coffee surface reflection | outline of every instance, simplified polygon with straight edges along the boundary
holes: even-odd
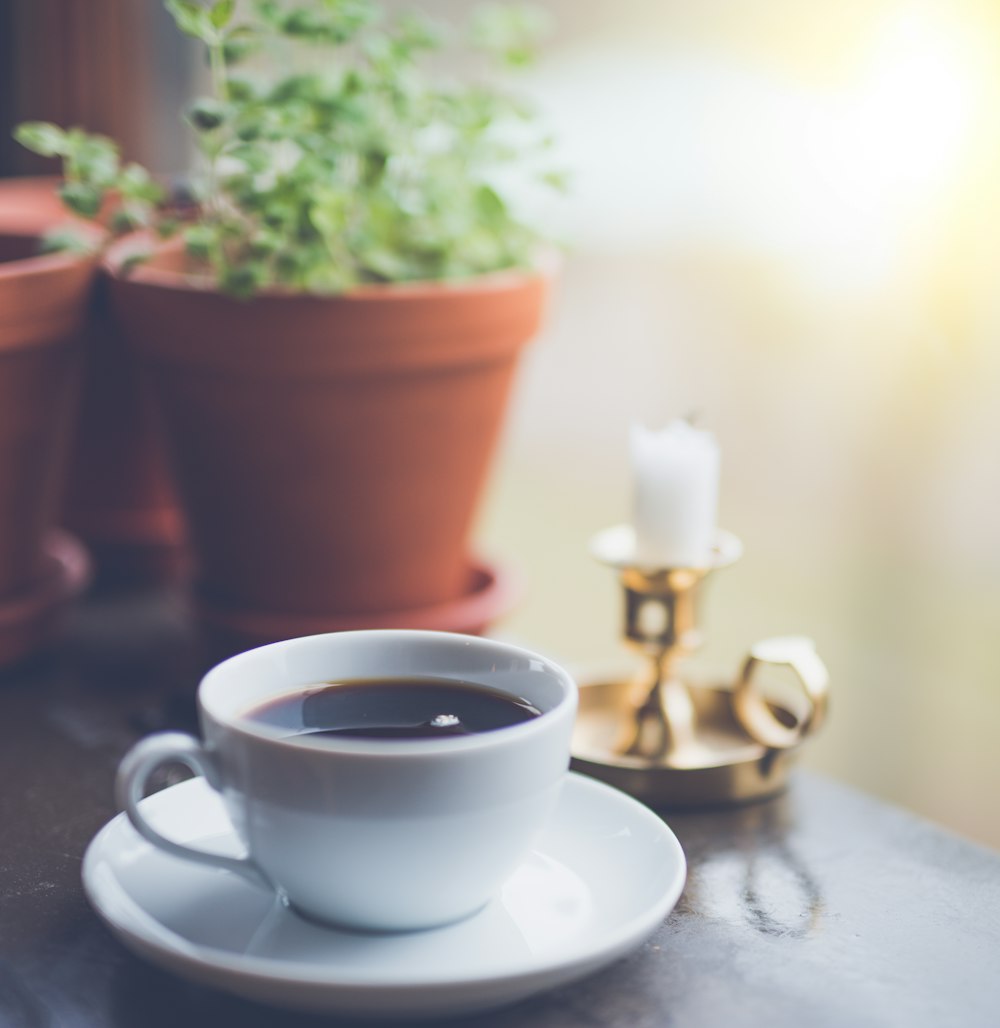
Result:
[[[421,677],[395,678],[320,683],[273,699],[248,711],[245,716],[252,721],[284,731],[289,736],[329,737],[357,737],[377,739],[422,739],[469,735],[493,731],[525,722],[539,715],[540,711],[525,699],[462,681]]]

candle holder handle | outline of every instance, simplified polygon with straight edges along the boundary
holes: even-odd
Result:
[[[733,710],[739,722],[752,738],[771,749],[787,749],[797,744],[807,735],[817,731],[825,718],[828,701],[829,675],[811,639],[799,635],[762,640],[753,646],[742,667],[733,691]],[[805,710],[791,723],[786,706],[780,708],[784,716],[779,716],[774,705],[768,702],[759,687],[759,671],[768,667],[788,667],[796,676],[806,703]]]

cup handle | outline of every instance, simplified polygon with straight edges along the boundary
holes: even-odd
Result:
[[[147,820],[140,805],[149,778],[156,769],[167,763],[180,763],[204,778],[208,785],[218,791],[222,782],[216,760],[198,739],[184,733],[164,732],[149,736],[139,741],[122,759],[116,776],[115,793],[118,806],[124,810],[133,826],[148,842],[174,856],[234,872],[256,884],[274,888],[264,874],[249,857],[231,857],[202,850],[176,842],[160,834]]]

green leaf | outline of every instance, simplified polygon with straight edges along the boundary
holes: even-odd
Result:
[[[259,48],[261,43],[260,34],[254,26],[242,25],[234,28],[226,33],[223,42],[223,56],[227,65],[237,64]],[[229,79],[230,98],[237,99],[233,92],[233,80]]]
[[[267,277],[266,268],[263,264],[256,262],[250,262],[245,264],[228,266],[223,268],[219,283],[220,290],[237,299],[247,300],[266,282]]]
[[[178,27],[182,32],[208,43],[214,39],[215,27],[209,10],[192,0],[166,0],[165,6],[174,19]]]
[[[262,230],[249,241],[248,252],[253,259],[264,260],[274,255],[281,248],[282,240],[278,234],[267,230]]]
[[[284,20],[283,30],[286,34],[308,40],[312,39],[318,41],[325,39],[330,23],[318,12],[308,7],[299,7],[288,12]]]
[[[89,219],[95,218],[99,213],[102,205],[103,195],[101,190],[84,182],[76,181],[70,181],[64,183],[59,190],[60,197],[65,205],[75,213]]]
[[[66,134],[62,129],[51,123],[40,121],[22,123],[16,127],[13,134],[16,141],[29,150],[39,155],[48,157],[64,155],[66,145]]]
[[[290,75],[278,81],[272,88],[268,96],[268,101],[273,104],[286,105],[293,101],[310,102],[321,92],[319,77],[314,73],[303,73]]]
[[[263,129],[258,120],[249,120],[237,126],[236,130],[236,136],[241,142],[248,143],[254,142],[261,137]]]
[[[511,67],[522,67],[534,62],[540,42],[551,29],[551,19],[547,11],[530,4],[500,4],[494,3],[479,8],[472,21],[472,44],[497,58]]]
[[[397,19],[392,31],[396,43],[402,47],[406,57],[410,57],[417,51],[438,49],[443,42],[444,32],[439,24],[426,16],[411,12],[404,12]]]
[[[569,191],[571,183],[571,177],[568,171],[560,169],[551,169],[543,172],[539,177],[541,182],[551,188],[558,192],[564,193]]]
[[[71,177],[82,179],[92,186],[102,189],[109,189],[115,186],[120,172],[119,154],[117,144],[107,137],[95,134],[90,134],[78,128],[71,128],[66,135],[67,174]]]
[[[267,2],[258,5],[258,12],[283,34],[311,43],[341,46],[352,41],[361,29],[375,20],[375,7],[367,0],[314,0],[310,6],[297,6],[287,11],[275,4]]]
[[[315,262],[306,268],[303,278],[303,286],[310,291],[323,294],[337,294],[345,291],[355,284],[356,280],[349,269],[325,259],[321,262]]]
[[[407,273],[407,264],[406,260],[387,246],[373,245],[364,249],[361,254],[363,266],[378,278],[388,281],[399,281],[410,277]]]
[[[277,231],[286,233],[290,236],[294,236],[297,222],[296,209],[292,203],[281,199],[271,199],[261,213],[261,220],[264,225]]]
[[[283,23],[284,13],[278,0],[255,0],[254,7],[258,17],[273,29],[280,29],[281,24]]]
[[[123,196],[127,199],[152,204],[160,203],[164,196],[164,190],[158,183],[153,180],[146,169],[135,163],[130,163],[123,170],[119,178],[118,187]]]
[[[303,253],[299,247],[294,250],[282,250],[275,255],[274,264],[276,278],[279,282],[290,285],[298,285],[301,270],[304,264]]]
[[[110,225],[111,231],[116,235],[122,235],[136,230],[145,224],[145,220],[141,214],[133,210],[123,208],[114,212],[111,218]]]
[[[235,9],[235,0],[218,0],[212,6],[209,11],[209,17],[212,24],[215,28],[220,29],[224,28],[231,20]]]
[[[86,237],[73,228],[61,227],[50,230],[43,236],[40,249],[42,253],[66,252],[87,255],[93,253],[95,248],[93,239]]]
[[[506,207],[502,199],[492,187],[484,184],[478,187],[475,194],[475,201],[477,212],[484,222],[489,224],[503,218],[506,214]]]
[[[227,151],[227,156],[242,163],[247,170],[256,174],[267,171],[271,167],[273,160],[273,155],[263,147],[249,143],[237,146]]]
[[[336,190],[328,188],[318,192],[314,203],[310,206],[308,215],[311,223],[328,242],[338,242],[345,232],[352,205],[352,194],[345,190]]]
[[[214,98],[199,98],[192,103],[187,115],[188,122],[199,132],[209,132],[221,127],[227,118],[229,111],[226,104]]]
[[[248,105],[257,100],[261,94],[255,82],[245,77],[230,77],[228,81],[229,99],[234,105]]]
[[[208,225],[193,225],[184,230],[183,236],[186,252],[195,260],[199,262],[205,262],[209,261],[216,248],[216,239],[214,231]]]
[[[148,252],[132,253],[123,260],[120,266],[120,272],[123,277],[127,278],[134,272],[136,268],[146,261],[150,255]]]

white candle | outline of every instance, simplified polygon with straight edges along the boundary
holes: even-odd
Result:
[[[631,425],[630,444],[634,486],[633,522],[636,540],[636,560],[640,565],[662,567],[703,567],[707,565],[715,534],[719,477],[719,448],[710,432],[697,429],[685,421],[675,420],[657,433],[637,424]]]

